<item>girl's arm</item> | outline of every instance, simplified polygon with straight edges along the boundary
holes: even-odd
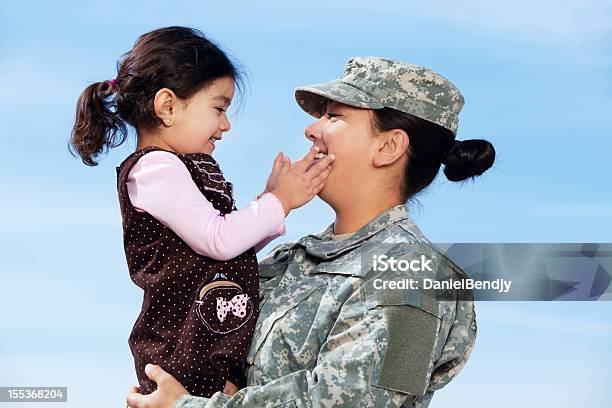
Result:
[[[246,207],[223,216],[204,196],[193,181],[185,164],[174,154],[163,151],[153,151],[142,156],[130,171],[127,181],[128,192],[132,205],[139,211],[145,211],[176,233],[182,239],[197,253],[219,260],[229,260],[254,247],[259,250],[273,239],[285,233],[285,212],[277,197],[270,193],[263,194],[260,198],[249,203]]]

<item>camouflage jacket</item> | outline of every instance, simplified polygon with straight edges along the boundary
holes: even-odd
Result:
[[[440,300],[439,296],[429,296],[424,289],[381,289],[375,280],[397,281],[410,277],[424,276],[422,272],[379,271],[371,266],[373,255],[392,255],[396,258],[411,260],[423,255],[432,258],[438,277],[465,277],[463,272],[432,246],[411,219],[405,206],[399,205],[382,213],[350,237],[339,241],[329,239],[333,234],[333,224],[320,233],[306,236],[297,241],[277,246],[260,264],[260,314],[247,358],[248,385],[232,396],[217,392],[210,398],[183,396],[176,403],[175,408],[250,407],[427,407],[434,392],[448,383],[463,367],[475,342],[476,326],[472,293]]]

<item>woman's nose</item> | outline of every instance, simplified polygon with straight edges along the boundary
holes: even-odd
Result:
[[[316,140],[316,138],[312,133],[308,132],[308,127],[305,132],[305,135],[307,139],[313,142],[317,141]]]
[[[305,137],[309,140],[315,143],[316,143],[317,140],[321,138],[322,123],[321,119],[320,119],[315,122],[314,122],[305,129]]]

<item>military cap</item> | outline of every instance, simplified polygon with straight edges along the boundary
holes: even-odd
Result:
[[[458,124],[458,115],[464,104],[464,99],[458,88],[443,76],[428,68],[399,61],[378,57],[353,57],[347,62],[342,77],[325,83],[298,87],[295,92],[296,100],[303,110],[319,119],[325,112],[327,100],[331,100],[355,107],[371,109],[393,108],[439,125],[449,130],[456,135]]]

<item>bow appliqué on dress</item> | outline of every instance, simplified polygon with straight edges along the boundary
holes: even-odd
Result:
[[[247,303],[249,299],[248,294],[242,294],[238,295],[235,295],[231,300],[227,301],[222,297],[217,297],[217,317],[221,323],[226,319],[228,313],[231,312],[235,316],[241,318],[245,317],[247,312]]]

